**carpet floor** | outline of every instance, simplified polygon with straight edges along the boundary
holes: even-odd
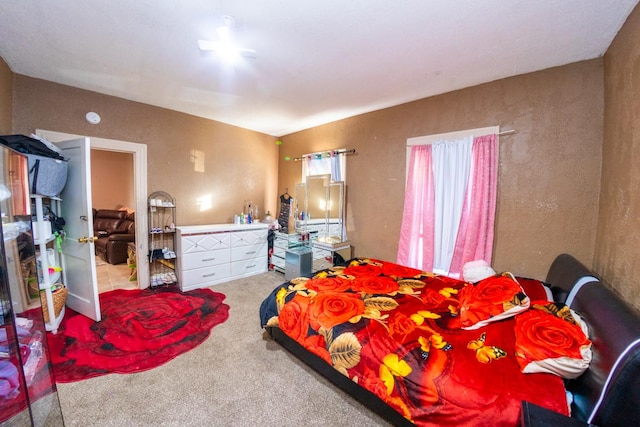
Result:
[[[284,282],[284,275],[274,272],[210,287],[215,291],[226,295],[225,303],[230,306],[229,319],[213,329],[208,339],[194,349],[154,369],[132,374],[111,374],[76,382],[58,384],[59,397],[66,426],[254,426],[258,425],[299,426],[389,426],[386,422],[316,373],[269,338],[259,324],[259,306],[263,299],[278,285]]]

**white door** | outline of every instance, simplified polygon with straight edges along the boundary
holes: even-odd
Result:
[[[134,156],[134,182],[136,198],[135,218],[136,228],[136,235],[135,240],[137,249],[136,254],[137,276],[139,287],[144,288],[148,287],[150,283],[149,278],[148,258],[146,255],[148,250],[147,189],[147,146],[144,144],[99,138],[95,137],[90,137],[90,144],[92,149],[129,153]],[[83,135],[78,135],[45,130],[37,129],[35,134],[55,143],[68,140],[86,137]]]
[[[62,198],[61,211],[66,223],[64,242],[62,248],[65,260],[64,277],[68,292],[66,305],[75,311],[97,321],[101,320],[95,260],[94,255],[92,206],[91,189],[90,144],[89,137],[69,141],[57,142],[56,145],[62,149],[64,157],[69,161],[68,176],[66,184],[60,196]]]

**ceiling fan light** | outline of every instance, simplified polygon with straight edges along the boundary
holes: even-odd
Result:
[[[216,52],[218,56],[226,62],[231,63],[235,63],[242,56],[255,58],[255,50],[238,47],[234,42],[234,27],[235,21],[233,17],[229,16],[223,16],[225,25],[218,27],[216,31],[219,41],[199,40],[198,43],[200,50],[205,51],[212,51]]]
[[[213,50],[214,52],[217,48],[217,44],[215,42],[208,40],[198,40],[198,45],[200,50],[205,51]]]
[[[216,51],[222,60],[229,63],[233,63],[239,59],[240,53],[238,48],[231,43],[221,43],[219,47]]]
[[[216,32],[217,32],[218,36],[223,43],[230,43],[231,41],[231,32],[230,27],[226,26],[222,26],[217,28]]]

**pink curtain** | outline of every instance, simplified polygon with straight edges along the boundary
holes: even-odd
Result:
[[[397,258],[397,263],[431,272],[433,266],[434,213],[435,201],[432,167],[431,145],[417,145],[412,147],[406,188],[403,214]]]
[[[484,260],[491,263],[494,232],[494,220],[496,203],[498,166],[497,162],[498,152],[497,135],[493,134],[474,138],[472,153],[472,164],[469,183],[461,220],[456,240],[456,244],[453,257],[448,274],[455,277],[462,272],[462,268],[466,262],[476,260]]]

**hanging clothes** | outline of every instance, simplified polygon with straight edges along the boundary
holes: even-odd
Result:
[[[288,233],[289,231],[289,222],[291,215],[291,206],[293,199],[288,193],[287,189],[280,197],[280,208],[278,217],[278,221],[280,228],[281,232]]]

